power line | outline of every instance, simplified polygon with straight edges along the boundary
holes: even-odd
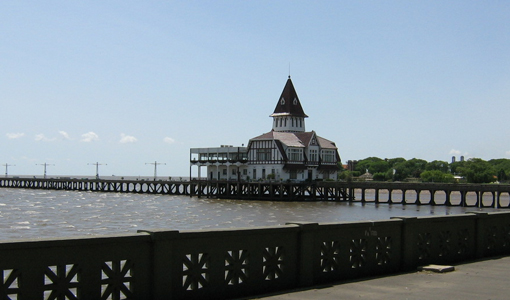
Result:
[[[153,163],[145,163],[146,165],[149,164],[154,165],[154,181],[156,181],[157,175],[157,165],[166,165],[166,163],[159,163],[156,161]]]
[[[90,163],[87,165],[95,165],[96,167],[96,179],[99,179],[99,165],[108,165],[106,164],[101,164],[97,162],[95,163]]]
[[[7,163],[6,163],[1,166],[5,166],[5,177],[9,176],[8,175],[8,167],[11,166],[17,166],[15,165],[10,165]]]
[[[49,164],[46,163],[42,164],[35,164],[38,165],[43,165],[44,167],[44,179],[46,179],[47,175],[47,166],[56,166],[53,164]]]

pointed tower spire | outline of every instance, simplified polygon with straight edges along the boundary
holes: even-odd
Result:
[[[290,75],[287,81],[277,104],[274,111],[270,116],[273,117],[273,130],[287,132],[301,132],[305,131],[304,117],[305,118],[309,117],[304,112],[294,87]]]

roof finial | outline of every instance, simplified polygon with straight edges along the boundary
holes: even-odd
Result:
[[[290,79],[291,78],[290,71],[290,61],[289,64],[289,73],[288,78]]]

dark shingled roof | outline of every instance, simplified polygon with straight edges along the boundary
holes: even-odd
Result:
[[[299,117],[308,117],[304,112],[292,82],[289,75],[289,77],[279,99],[275,109],[271,117],[282,115],[292,116]]]

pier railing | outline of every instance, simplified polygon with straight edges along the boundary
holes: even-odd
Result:
[[[383,203],[394,204],[437,205],[472,207],[510,208],[510,184],[456,184],[422,183],[370,182],[348,182],[328,181],[304,182],[256,181],[257,182],[196,180],[189,181],[115,180],[82,179],[62,178],[0,178],[0,187],[36,189],[130,193],[145,193],[204,197],[246,200],[297,201],[338,201]]]
[[[76,238],[12,241],[0,241],[0,298],[25,300],[46,299],[220,299],[242,297],[369,276],[383,275],[401,271],[412,270],[421,265],[434,264],[451,264],[489,256],[510,254],[510,212],[472,213],[449,216],[413,218],[394,218],[390,220],[328,224],[306,223],[290,223],[280,226],[243,229],[179,231],[163,230],[142,230],[135,234]]]

